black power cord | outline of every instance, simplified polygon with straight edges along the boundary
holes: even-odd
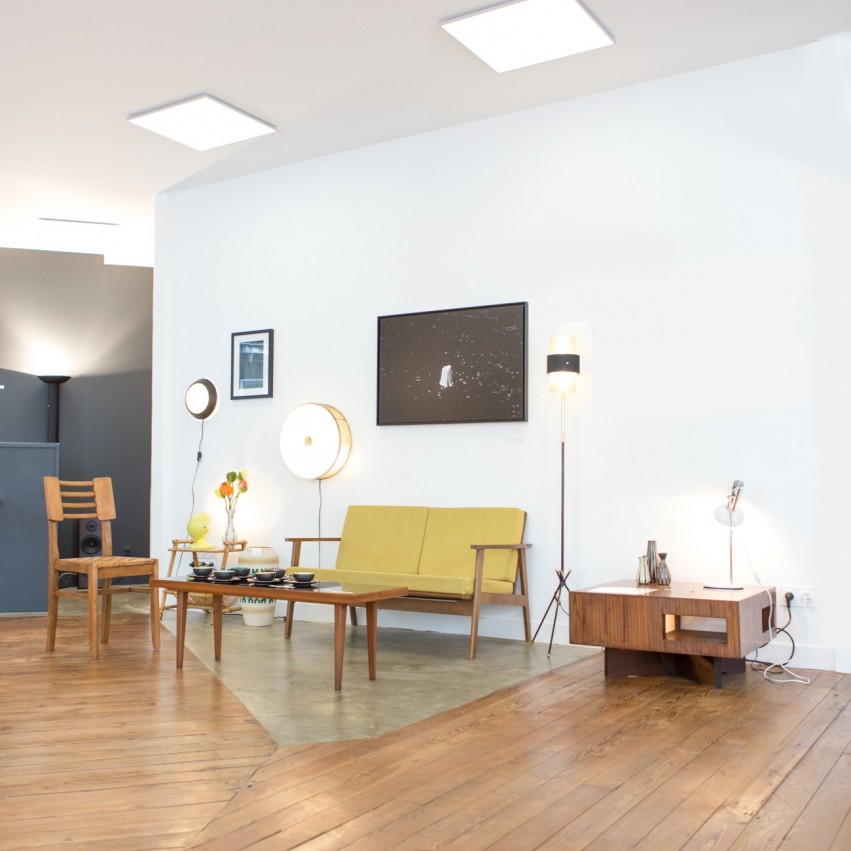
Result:
[[[787,611],[787,623],[782,627],[772,627],[773,633],[767,642],[760,646],[759,650],[766,646],[778,635],[782,633],[789,639],[791,646],[791,651],[788,659],[781,663],[777,662],[770,662],[756,658],[750,660],[752,669],[759,671],[765,671],[772,667],[779,666],[783,667],[789,663],[794,657],[796,647],[794,639],[788,629],[792,621],[791,605],[794,595],[790,590],[785,593],[785,600]],[[754,668],[757,665],[764,666]]]

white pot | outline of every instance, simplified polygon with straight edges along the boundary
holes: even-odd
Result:
[[[241,603],[241,609],[244,622],[246,626],[258,627],[263,626],[271,626],[273,622],[275,610],[275,601],[271,601],[263,599],[257,599],[253,600],[243,599]]]

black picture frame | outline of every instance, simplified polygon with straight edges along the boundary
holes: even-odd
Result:
[[[377,425],[519,422],[527,420],[527,380],[528,364],[527,341],[528,302],[511,303],[383,316],[378,316],[377,391]]]
[[[270,329],[259,330],[233,333],[231,345],[231,390],[230,399],[235,400],[253,398],[268,398],[273,396],[273,361],[274,331]]]

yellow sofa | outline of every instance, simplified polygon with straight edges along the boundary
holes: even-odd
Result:
[[[471,620],[469,656],[475,659],[480,606],[485,605],[521,606],[526,641],[531,641],[525,550],[531,545],[523,543],[526,512],[516,508],[434,508],[415,506],[375,506],[355,505],[348,508],[341,537],[303,538],[286,538],[292,545],[291,567],[315,572],[318,580],[348,583],[391,585],[409,588],[406,597],[379,603],[380,608],[470,616]],[[302,542],[339,541],[336,568],[314,568],[300,563]],[[293,618],[291,606],[287,617]]]

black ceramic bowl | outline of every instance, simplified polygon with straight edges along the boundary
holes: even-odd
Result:
[[[203,578],[207,578],[212,574],[213,569],[208,567],[202,567],[198,566],[193,568],[193,574],[198,577]]]
[[[230,569],[225,570],[214,570],[214,576],[217,581],[226,581],[230,580],[234,578],[234,571]]]
[[[315,573],[309,572],[296,572],[291,574],[291,575],[295,582],[300,584],[304,584],[312,582],[315,576]]]
[[[274,571],[259,571],[254,574],[255,580],[262,582],[271,582],[275,577]]]
[[[242,578],[248,576],[250,572],[250,568],[243,566],[238,566],[233,568],[233,572],[236,577]]]
[[[274,570],[274,575],[276,579],[280,579],[284,577],[286,572],[287,571],[283,568],[278,568]]]

